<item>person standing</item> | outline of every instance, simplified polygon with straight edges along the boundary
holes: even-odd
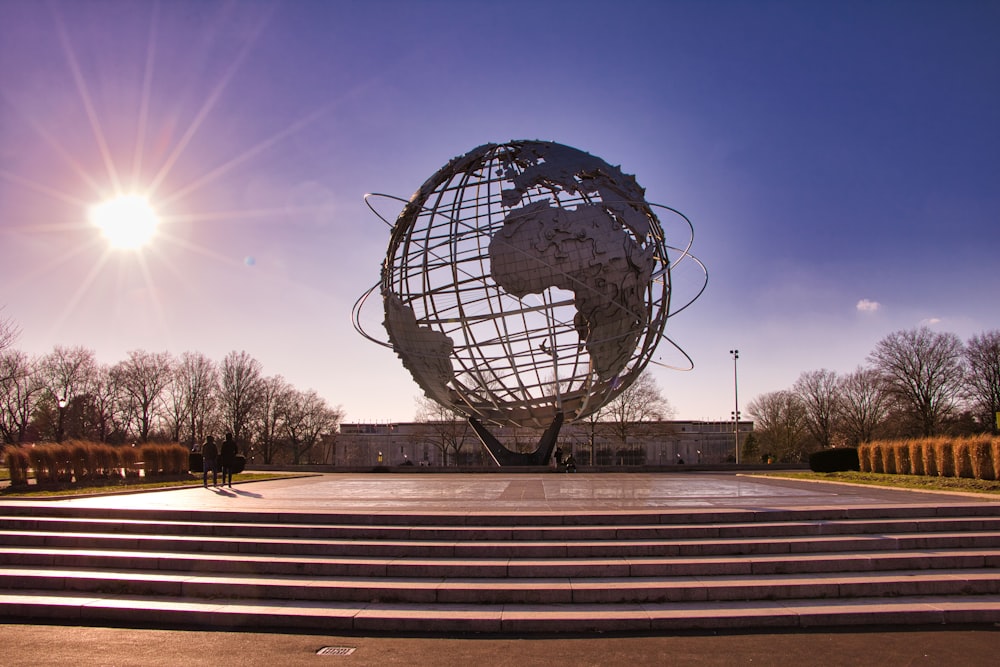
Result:
[[[227,431],[226,436],[221,448],[222,480],[223,487],[227,485],[231,488],[233,471],[236,464],[236,460],[238,452],[236,443],[233,439],[233,434]]]
[[[213,485],[218,487],[218,449],[213,436],[209,435],[202,447],[203,465],[203,483],[205,487],[209,486],[207,482],[209,469],[211,469],[213,478]]]

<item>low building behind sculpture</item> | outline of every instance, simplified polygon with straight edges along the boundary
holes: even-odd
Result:
[[[557,442],[564,455],[572,453],[579,465],[615,466],[701,464],[722,464],[735,462],[735,441],[732,421],[666,421],[636,422],[623,426],[614,423],[582,421],[564,425]],[[338,466],[383,466],[409,465],[438,467],[448,465],[491,467],[495,465],[469,425],[463,421],[430,421],[424,422],[366,423],[343,423],[326,460]],[[493,434],[511,451],[529,451],[536,447],[540,432],[530,428],[498,427]],[[740,421],[739,426],[741,448],[753,429],[753,421]]]

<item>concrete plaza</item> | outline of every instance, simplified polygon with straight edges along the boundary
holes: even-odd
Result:
[[[480,636],[426,637],[226,632],[174,629],[24,625],[0,625],[10,650],[0,662],[11,665],[77,664],[82,665],[229,665],[311,664],[406,665],[663,665],[864,665],[992,665],[1000,648],[1000,631],[992,627],[918,627],[831,631],[695,633],[660,636],[582,636],[562,635],[521,638]],[[103,508],[203,510],[207,515],[223,512],[299,513],[354,512],[406,514],[574,513],[713,512],[746,509],[757,511],[835,507],[934,506],[1000,503],[991,496],[921,492],[704,472],[587,474],[527,473],[457,474],[395,472],[383,474],[319,474],[300,478],[238,484],[232,488],[198,487],[122,495],[42,501],[0,501],[4,504]],[[324,646],[334,650],[330,655],[316,655]]]
[[[46,506],[60,505],[81,507],[310,513],[341,512],[489,513],[494,512],[544,513],[667,511],[690,511],[726,509],[768,510],[891,505],[941,505],[977,502],[1000,504],[1000,498],[985,495],[923,492],[720,473],[635,473],[563,474],[549,473],[450,474],[446,473],[314,474],[298,478],[238,484],[231,488],[199,487],[130,494],[41,501]]]

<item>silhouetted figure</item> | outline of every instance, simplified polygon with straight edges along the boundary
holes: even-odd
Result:
[[[219,452],[213,436],[209,435],[202,447],[203,465],[203,483],[206,488],[208,485],[208,474],[210,468],[213,476],[213,485],[218,487],[218,458]]]
[[[565,461],[565,469],[567,473],[572,472],[576,472],[576,466],[575,457],[570,453],[567,457]]]
[[[238,452],[236,443],[233,439],[233,434],[227,431],[221,450],[222,478],[223,487],[227,485],[231,488],[232,484],[232,478]]]
[[[563,452],[562,447],[557,446],[554,453],[554,457],[556,465],[558,466],[562,464]]]

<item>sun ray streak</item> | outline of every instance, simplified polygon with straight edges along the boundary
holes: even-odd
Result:
[[[76,160],[39,124],[35,118],[22,112],[5,93],[0,92],[10,107],[14,109],[25,122],[29,124],[44,142],[57,153],[84,182],[92,189],[95,194],[100,194],[102,188],[97,181],[93,179],[80,163]]]
[[[144,257],[140,257],[138,264],[147,292],[150,296],[150,301],[155,318],[158,323],[160,328],[170,336],[171,332],[162,301],[155,287],[156,283],[149,266]]]
[[[22,273],[12,280],[5,282],[4,287],[6,291],[13,292],[20,290],[23,285],[30,285],[45,277],[56,267],[67,262],[73,258],[89,251],[97,245],[96,241],[76,245],[68,251],[50,259],[44,263],[38,265],[35,269]]]
[[[225,174],[237,166],[256,156],[268,148],[298,131],[310,124],[328,112],[332,104],[323,107],[299,120],[277,133],[253,146],[243,153],[210,171],[198,179],[174,192],[162,199],[163,205],[167,205],[184,197],[201,188]]]
[[[238,266],[242,263],[235,260],[231,257],[206,248],[198,244],[192,243],[183,239],[168,235],[163,235],[160,240],[187,251],[206,257],[215,261],[226,263],[232,266]]]
[[[137,121],[136,143],[132,166],[131,185],[133,189],[139,187],[145,144],[145,138],[148,121],[154,67],[158,33],[159,2],[154,2],[147,41],[148,43],[142,85],[140,106]]]
[[[326,213],[330,214],[335,211],[335,207],[331,205],[320,205],[322,206],[279,207],[238,210],[225,210],[210,212],[195,212],[162,217],[161,221],[166,224],[173,223],[207,222],[216,221],[241,221],[247,219],[263,219],[283,217],[292,214],[304,215],[321,214]]]
[[[93,104],[88,88],[84,79],[63,22],[58,13],[52,12],[61,44],[84,108],[100,153],[112,184],[116,191],[121,191],[121,185],[118,174]]]
[[[154,194],[189,144],[221,97],[224,91],[251,52],[270,17],[270,12],[257,24],[253,33],[215,87],[208,96],[189,127],[150,184],[148,190],[150,197]]]
[[[5,170],[0,170],[0,178],[1,178],[36,191],[45,194],[74,206],[86,207],[87,203],[77,198],[38,182],[24,178]]]
[[[53,320],[50,331],[55,332],[60,330],[63,324],[73,313],[79,303],[90,288],[109,260],[112,252],[110,249],[106,249],[101,255],[81,282],[71,296],[62,310]],[[50,332],[49,337],[53,337]]]

